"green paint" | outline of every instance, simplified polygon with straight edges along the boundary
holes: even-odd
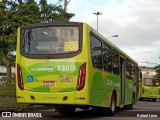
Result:
[[[68,92],[75,91],[77,89],[75,88],[67,88],[63,89],[57,92]]]
[[[93,79],[91,91],[92,94],[90,102],[93,105],[98,105],[105,106],[109,105],[110,102],[107,101],[110,101],[110,97],[109,97],[111,93],[112,93],[114,89],[116,89],[118,93],[120,90],[120,80],[119,76],[117,76],[103,72],[97,72],[93,75]]]
[[[32,61],[33,63],[28,65],[27,62],[27,60],[22,60],[21,58],[21,61],[24,61],[24,64],[21,64],[21,66],[23,77],[23,81],[24,85],[28,83],[32,84],[31,86],[33,87],[24,89],[29,90],[37,92],[50,92],[50,86],[42,86],[42,81],[45,80],[53,80],[58,81],[58,76],[61,75],[70,75],[77,76],[79,72],[79,69],[81,65],[84,61],[66,60],[61,60],[59,61],[55,60],[51,61],[47,60],[47,61],[42,60],[42,62],[40,62],[36,60]],[[66,88],[59,86],[57,86],[60,90],[59,92],[75,91],[76,90],[75,86],[72,86],[72,87],[67,85],[66,84]],[[33,82],[29,82],[28,80],[28,76],[33,76]],[[41,86],[34,88],[34,84],[38,84],[36,83],[40,83]],[[53,77],[48,77],[51,76]],[[29,60],[28,62],[30,62]],[[69,87],[68,89],[67,87]],[[77,81],[77,78],[76,79]],[[51,90],[52,92],[52,89]]]
[[[101,72],[96,72],[98,73],[95,73],[93,77],[92,90],[97,89],[104,89],[105,87],[105,81],[103,79]]]
[[[39,92],[50,92],[50,87],[48,86],[41,86],[31,89],[30,90],[30,91]]]
[[[34,64],[28,67],[30,71],[31,72],[33,73],[34,71],[34,75],[39,76],[43,76],[47,74],[47,75],[60,74],[70,74],[77,75],[79,71],[78,71],[81,64],[76,62],[65,62],[67,61],[59,62],[53,62],[47,61],[49,62],[38,63],[40,64]]]

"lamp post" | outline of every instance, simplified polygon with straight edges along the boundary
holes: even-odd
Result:
[[[102,13],[98,12],[96,13],[92,13],[96,15],[97,15],[97,32],[98,30],[98,15],[102,15]]]
[[[114,37],[118,37],[120,35],[111,35],[113,36],[109,36],[106,38]]]

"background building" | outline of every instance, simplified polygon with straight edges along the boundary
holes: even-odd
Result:
[[[140,68],[142,72],[142,76],[147,78],[151,78],[155,76],[156,74],[155,70],[152,68],[140,67]]]

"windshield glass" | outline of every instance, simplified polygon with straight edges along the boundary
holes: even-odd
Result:
[[[22,47],[24,55],[25,54],[53,54],[68,53],[75,52],[79,50],[79,31],[78,27],[42,27],[40,28],[32,28],[24,29],[22,33],[23,33],[23,43]]]
[[[160,86],[160,79],[152,78],[145,78],[144,81],[144,85],[149,86]]]

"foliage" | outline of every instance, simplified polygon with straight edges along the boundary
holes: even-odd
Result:
[[[155,69],[160,68],[160,65],[158,65],[153,68]]]
[[[155,78],[160,78],[160,65],[158,65],[154,67],[156,73]]]
[[[15,77],[13,74],[10,80],[6,80],[9,79],[5,76],[1,77],[0,80],[0,89],[3,89],[2,93],[3,91],[3,94],[5,89],[10,90],[10,94],[11,93],[15,90]],[[0,93],[1,95],[1,91]]]
[[[0,42],[1,48],[0,46],[0,51],[3,51],[4,54],[6,54],[10,51],[14,51],[15,50],[16,38],[16,32],[18,27],[22,25],[40,22],[44,22],[63,21],[69,21],[70,18],[74,16],[74,14],[70,13],[66,13],[60,6],[56,6],[52,4],[50,4],[48,5],[46,0],[40,0],[39,4],[38,4],[33,0],[25,0],[24,2],[21,0],[19,0],[16,2],[4,0],[1,2],[0,3],[0,36]]]
[[[13,65],[15,60],[15,56],[12,54],[11,54],[14,50],[15,52],[16,44],[16,39],[17,29],[18,27],[23,25],[41,22],[45,22],[64,21],[69,21],[70,18],[74,16],[74,14],[72,13],[67,13],[63,10],[61,6],[57,6],[53,4],[49,4],[48,5],[47,0],[40,0],[39,4],[34,1],[36,0],[2,0],[2,2],[0,2],[0,45],[0,62],[1,60],[0,65],[2,65],[6,66],[7,70],[7,75],[8,73],[9,78],[11,78],[11,71],[10,69],[12,65]]]

